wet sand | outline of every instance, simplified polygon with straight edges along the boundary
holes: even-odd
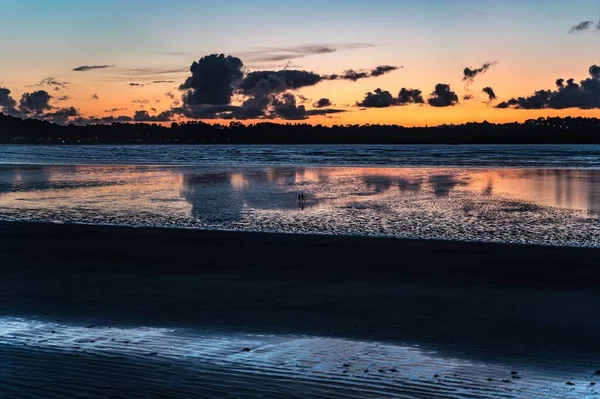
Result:
[[[157,397],[404,397],[409,398],[580,397],[597,391],[592,382],[599,382],[600,337],[600,250],[594,249],[352,237],[343,237],[23,223],[0,223],[0,390],[12,397],[61,397],[68,393],[96,396]]]

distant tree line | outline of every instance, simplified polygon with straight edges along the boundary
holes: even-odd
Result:
[[[326,126],[301,123],[292,124],[259,123],[246,125],[234,121],[227,125],[211,124],[195,121],[180,123],[173,123],[169,126],[143,123],[115,123],[108,125],[64,126],[41,120],[16,118],[0,113],[0,143],[29,144],[253,144],[544,144],[600,144],[600,119],[576,117],[532,119],[522,123],[495,124],[486,122],[457,125],[444,125],[432,127],[404,127],[396,125],[379,125],[375,124]]]

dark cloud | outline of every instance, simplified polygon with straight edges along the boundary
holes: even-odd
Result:
[[[170,121],[174,111],[168,110],[164,111],[156,115],[151,115],[146,111],[142,110],[140,111],[136,111],[134,114],[133,120],[137,122],[166,122]]]
[[[110,109],[104,110],[104,112],[117,112],[127,110],[127,108],[114,108]]]
[[[272,112],[274,116],[289,120],[298,120],[307,119],[306,110],[304,105],[297,105],[295,96],[290,93],[284,93],[281,97],[273,99],[273,108]]]
[[[587,20],[589,21],[585,21],[578,23],[580,24],[575,25],[570,28],[569,33],[575,33],[588,30],[591,28],[595,21],[591,21]]]
[[[49,102],[52,97],[45,90],[39,90],[32,93],[24,93],[21,98],[19,106],[20,111],[26,114],[31,115],[31,114],[40,115],[45,111],[53,109],[52,108],[49,103]]]
[[[9,88],[0,87],[0,107],[1,107],[3,111],[7,109],[14,109],[16,106],[16,101],[12,98],[11,94],[11,90],[7,89]]]
[[[356,102],[357,106],[368,108],[385,108],[397,105],[397,99],[388,91],[384,91],[378,88],[373,92],[366,93],[365,98],[360,102]]]
[[[384,66],[379,66],[372,70],[370,74],[373,77],[377,77],[396,70],[397,70],[403,67],[401,67],[386,65],[382,65]]]
[[[394,97],[389,91],[385,91],[378,88],[373,92],[368,92],[365,97],[361,102],[357,102],[357,106],[368,108],[385,108],[393,106],[399,106],[411,104],[423,104],[424,102],[421,90],[415,89],[410,89],[402,88],[399,93],[398,97]]]
[[[165,92],[165,96],[171,99],[172,100],[174,100],[176,96],[175,95],[175,94],[170,91],[166,93]]]
[[[357,81],[361,79],[369,78],[374,77],[378,77],[393,71],[403,68],[403,67],[394,66],[386,65],[381,65],[383,66],[378,66],[371,70],[360,70],[358,71],[351,69],[344,71],[344,73],[340,75],[333,75],[325,76],[322,78],[329,80],[344,80]]]
[[[398,100],[398,105],[415,104],[424,104],[424,99],[423,99],[421,90],[415,89],[410,89],[402,88],[399,93]]]
[[[255,94],[258,92],[265,94],[280,92],[289,89],[299,89],[304,87],[313,86],[319,83],[324,79],[321,75],[311,72],[300,70],[280,70],[278,71],[259,71],[248,73],[241,83],[241,91],[245,94]]]
[[[468,101],[472,100],[473,98],[473,96],[469,94],[467,94],[463,96],[463,100]]]
[[[331,101],[327,98],[322,98],[312,105],[316,108],[322,108],[329,107],[333,105]]]
[[[478,75],[486,73],[489,69],[497,64],[497,60],[492,62],[487,62],[485,63],[479,68],[474,69],[470,67],[466,67],[463,72],[463,80],[468,82],[472,82]]]
[[[75,108],[71,106],[72,107],[63,108],[56,110],[53,112],[44,114],[44,119],[50,120],[52,122],[63,125],[67,123],[70,118],[79,116],[79,112]]]
[[[87,65],[83,65],[72,69],[74,70],[72,71],[83,72],[98,69],[114,68],[114,65],[93,65],[89,66]]]
[[[139,99],[135,99],[131,100],[132,103],[141,104],[148,104],[149,102],[149,100],[148,99],[138,98]]]
[[[280,96],[274,99],[273,98],[271,112],[269,116],[271,118],[279,118],[287,120],[304,120],[311,116],[315,116],[319,115],[321,116],[338,113],[345,112],[344,110],[330,109],[322,109],[309,110],[307,111],[304,105],[297,105],[295,96],[291,93],[285,93]]]
[[[149,85],[158,84],[170,83],[174,83],[176,81],[168,80],[156,80],[146,83],[131,82],[130,81],[129,86],[136,87],[144,87]]]
[[[333,75],[329,78],[332,80],[338,80],[336,79],[355,81],[370,77],[369,72],[365,71],[356,71],[351,69],[350,70],[346,70],[343,74],[339,75]]]
[[[486,87],[482,89],[483,92],[487,94],[490,102],[491,102],[497,99],[497,97],[492,87]]]
[[[180,85],[179,89],[185,92],[183,96],[183,101],[186,106],[209,105],[226,105],[230,104],[233,93],[238,83],[243,77],[243,62],[238,58],[230,56],[213,54],[208,56],[202,57],[198,62],[194,62],[190,69],[192,76],[188,77],[184,83]]]
[[[532,95],[525,97],[512,98],[497,105],[497,108],[536,109],[564,109],[568,108],[591,109],[600,109],[600,66],[592,65],[588,70],[590,77],[577,83],[574,79],[565,80],[561,79],[556,80],[557,90],[541,90],[535,91]]]
[[[53,87],[53,89],[58,91],[59,90],[64,89],[71,83],[64,81],[59,81],[53,77],[49,77],[44,79],[34,86],[43,87]]]
[[[66,101],[70,100],[70,97],[65,95],[66,96],[60,96],[56,98],[56,101]]]
[[[435,87],[434,91],[430,95],[428,102],[430,106],[437,107],[447,107],[456,105],[459,101],[457,94],[451,90],[450,85],[446,84],[438,83]]]
[[[95,93],[94,93],[91,95],[91,99],[95,100],[99,100],[99,96]]]

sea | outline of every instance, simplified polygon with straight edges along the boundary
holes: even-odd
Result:
[[[222,230],[453,240],[560,246],[600,247],[600,145],[394,145],[312,146],[112,145],[72,146],[0,145],[0,220]]]

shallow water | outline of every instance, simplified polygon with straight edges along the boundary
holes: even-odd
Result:
[[[468,167],[555,168],[600,168],[600,145],[293,145],[251,146],[237,145],[233,146],[219,145],[112,145],[54,146],[32,145],[0,145],[0,163],[21,164],[77,165],[86,164],[155,165],[185,165],[208,166],[220,165],[235,166],[381,166],[393,167],[398,166],[440,167],[445,166]]]
[[[140,226],[177,227],[211,229],[397,237],[600,247],[600,170],[589,169],[423,168],[293,167],[234,167],[78,165],[74,166],[0,165],[0,219]],[[305,193],[306,201],[300,204],[296,196]]]

